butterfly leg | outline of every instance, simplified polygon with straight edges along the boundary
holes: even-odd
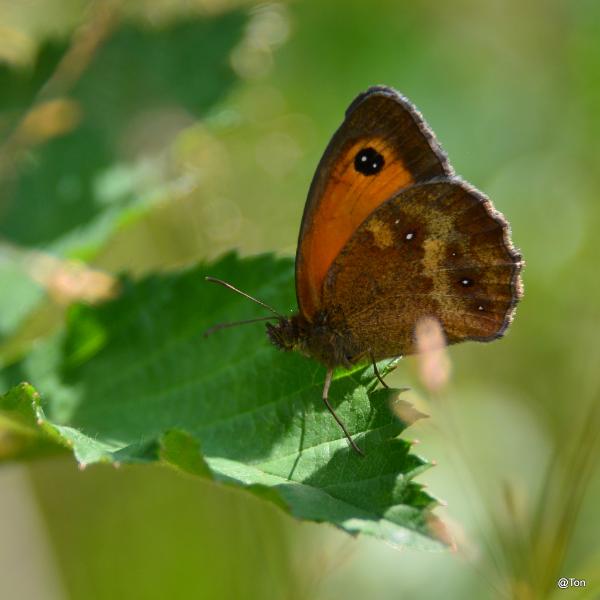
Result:
[[[379,381],[384,387],[389,389],[389,387],[385,382],[382,377],[379,371],[373,354],[370,351],[370,356],[373,366],[375,375]]]
[[[329,401],[328,396],[333,374],[333,369],[329,368],[327,371],[322,394],[322,398],[326,406],[344,433],[353,449],[360,455],[364,457],[364,453],[353,440],[350,434],[347,430],[344,424],[338,416]]]

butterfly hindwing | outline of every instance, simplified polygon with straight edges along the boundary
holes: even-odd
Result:
[[[390,88],[375,87],[358,96],[348,109],[344,121],[331,140],[318,167],[310,189],[302,221],[296,259],[296,287],[300,312],[310,321],[322,304],[322,287],[326,274],[336,257],[358,227],[376,208],[395,194],[411,185],[438,177],[451,177],[452,170],[434,135],[413,105],[402,96]]]
[[[377,208],[355,232],[331,266],[324,284],[323,303],[353,341],[357,353],[372,352],[376,359],[414,352],[414,327],[420,318],[431,315],[440,321],[449,343],[471,339],[486,341],[499,337],[509,324],[516,303],[521,294],[520,272],[523,261],[510,242],[508,224],[483,195],[463,182],[454,179],[415,185],[401,192]]]

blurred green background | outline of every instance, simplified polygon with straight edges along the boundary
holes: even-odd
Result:
[[[525,295],[507,338],[489,345],[468,344],[451,349],[452,382],[443,396],[431,398],[420,388],[413,359],[406,360],[391,378],[394,385],[413,387],[406,397],[433,417],[410,428],[407,437],[420,439],[419,452],[439,465],[420,479],[449,506],[437,512],[449,522],[458,544],[456,552],[435,554],[395,550],[371,539],[351,538],[327,525],[302,525],[249,495],[154,467],[94,468],[80,473],[71,458],[50,458],[23,465],[5,464],[0,469],[0,597],[5,598],[198,598],[331,599],[600,597],[599,441],[600,329],[600,205],[597,199],[600,186],[600,4],[595,0],[410,2],[341,0],[259,4],[229,0],[174,0],[88,3],[81,0],[0,0],[0,356],[7,365],[60,323],[66,303],[82,294],[44,268],[45,257],[80,259],[105,273],[161,271],[216,257],[233,247],[248,255],[269,250],[292,256],[310,178],[327,142],[354,96],[372,84],[391,84],[415,102],[436,133],[458,173],[488,194],[511,222],[514,241],[526,257]],[[555,589],[560,576],[587,579],[587,588]]]

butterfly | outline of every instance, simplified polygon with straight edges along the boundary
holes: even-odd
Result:
[[[391,87],[375,86],[360,94],[347,108],[344,121],[333,136],[319,164],[310,187],[300,228],[295,271],[298,313],[286,318],[269,306],[221,280],[206,278],[253,299],[275,315],[247,321],[275,320],[265,326],[270,339],[279,349],[299,351],[326,365],[322,399],[355,450],[363,454],[329,402],[329,391],[334,369],[370,360],[380,381],[385,384],[377,369],[377,361],[416,352],[415,326],[422,318],[436,318],[450,344],[467,340],[492,341],[502,336],[511,322],[518,301],[523,293],[521,278],[522,258],[511,242],[509,224],[485,195],[456,175],[435,136],[414,105]]]

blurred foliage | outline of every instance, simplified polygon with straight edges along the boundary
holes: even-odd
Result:
[[[148,127],[162,116],[153,111],[175,112],[180,127],[205,113],[223,96],[234,81],[234,75],[227,61],[228,54],[240,37],[245,19],[243,12],[231,12],[208,19],[186,21],[152,29],[133,24],[124,24],[106,33],[107,38],[91,57],[82,75],[65,91],[74,105],[70,110],[81,112],[80,121],[65,125],[74,127],[32,149],[23,165],[13,175],[16,189],[3,196],[3,217],[0,227],[0,234],[14,243],[65,248],[59,241],[75,229],[90,226],[101,214],[117,205],[122,210],[132,202],[133,191],[127,181],[111,185],[110,166],[127,158],[131,161],[152,150],[143,144],[132,156],[123,151],[123,134],[140,120]],[[13,113],[28,110],[44,84],[65,56],[69,44],[48,42],[41,47],[31,71],[24,73],[6,66],[0,70],[0,86],[11,93],[0,104],[0,109]],[[54,81],[53,92],[58,95],[68,84],[58,78],[70,80],[69,61]],[[78,241],[80,246],[90,244],[89,235]],[[177,132],[177,122],[171,122],[171,136]]]
[[[44,82],[85,25],[98,18],[82,0],[0,1],[0,55],[7,59],[11,85],[0,84],[0,132],[3,151],[2,189],[2,232],[28,257],[31,246],[82,258],[111,273],[128,271],[134,276],[218,256],[234,247],[244,254],[278,250],[292,255],[307,188],[317,161],[351,98],[372,83],[395,86],[415,102],[434,129],[459,174],[489,194],[512,223],[514,240],[526,256],[525,296],[507,338],[489,345],[466,344],[452,349],[453,383],[443,397],[432,398],[420,390],[410,358],[390,378],[399,385],[413,384],[410,401],[433,418],[415,423],[409,431],[421,440],[420,453],[438,458],[440,465],[419,477],[449,501],[459,553],[398,553],[362,538],[348,543],[327,528],[296,525],[271,508],[213,484],[144,468],[75,472],[62,460],[38,462],[31,473],[67,595],[108,597],[143,589],[146,597],[182,596],[282,598],[531,598],[597,596],[600,559],[597,510],[600,488],[598,443],[600,280],[597,276],[600,177],[597,169],[600,84],[600,4],[596,0],[460,1],[452,3],[340,0],[327,3],[304,0],[242,8],[221,0],[170,0],[130,2],[114,13],[92,59],[62,94],[45,96]],[[0,250],[0,323],[5,343],[1,356],[12,360],[63,321],[62,278],[31,278],[30,261],[9,259]],[[163,82],[184,82],[177,97],[152,78],[153,65],[115,41],[127,31],[138,41],[152,38],[147,57],[163,32],[194,22],[211,38],[215,53],[198,39],[194,57],[176,65],[177,38],[159,47],[174,76],[162,71]],[[556,590],[559,576],[587,577],[586,589]],[[184,444],[186,472],[203,471],[190,446]],[[220,91],[207,101],[199,72],[203,71]],[[2,527],[9,544],[21,534],[8,522]],[[87,187],[90,197],[66,180],[59,186],[58,172]],[[30,222],[21,221],[15,198],[24,199]],[[15,144],[14,130],[21,123],[29,144]],[[98,143],[98,157],[78,136],[88,134]],[[146,83],[137,89],[137,68]]]
[[[0,264],[0,279],[2,283],[2,299],[0,303],[2,310],[0,314],[0,339],[5,335],[11,332],[16,324],[22,321],[28,314],[32,307],[44,297],[43,289],[29,277],[25,275],[20,265],[10,263],[5,265]]]
[[[99,11],[96,33],[93,26],[79,32],[73,47],[68,39],[43,42],[31,67],[0,65],[0,118],[7,140],[0,150],[0,168],[5,176],[0,198],[0,236],[7,242],[26,247],[41,247],[63,255],[91,257],[118,225],[161,196],[156,170],[165,169],[164,144],[182,128],[208,112],[226,93],[236,79],[226,58],[240,38],[247,16],[240,10],[205,18],[169,22],[158,28],[137,22],[114,25],[114,16]],[[21,311],[5,309],[0,333],[10,333],[22,320],[23,312],[31,309],[39,298],[39,287],[34,287],[20,299]],[[140,139],[128,144],[123,139],[133,131]],[[27,288],[27,273],[16,285]],[[9,287],[15,281],[1,278],[0,283]],[[158,136],[160,146],[151,141]]]

